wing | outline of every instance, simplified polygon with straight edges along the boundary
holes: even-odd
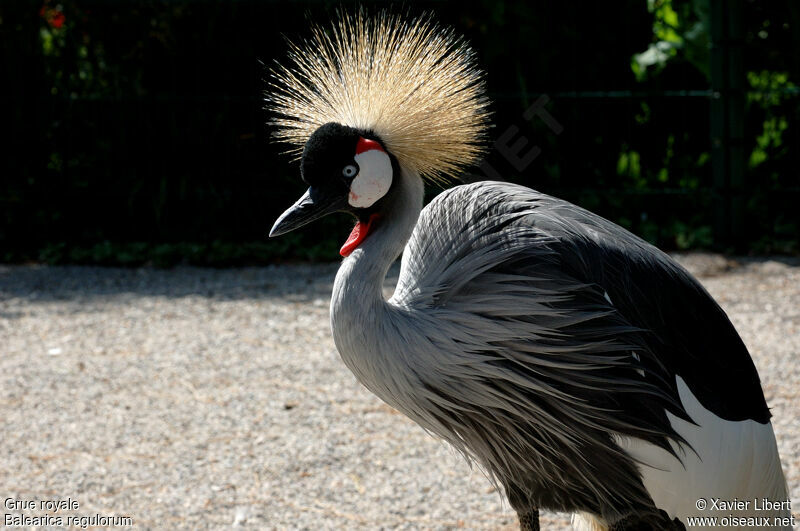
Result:
[[[406,321],[398,330],[415,330],[424,336],[406,344],[427,345],[411,358],[427,404],[421,409],[436,418],[426,424],[419,414],[411,416],[481,462],[506,489],[512,504],[571,511],[585,510],[614,522],[625,515],[649,510],[655,519],[664,511],[671,517],[690,515],[697,498],[716,491],[724,499],[785,489],[765,399],[750,355],[724,312],[690,274],[659,250],[612,223],[568,203],[519,186],[502,183],[477,183],[454,188],[440,195],[425,208],[404,253],[397,289],[391,301]],[[740,464],[760,459],[758,470]]]
[[[725,420],[751,419],[764,424],[770,417],[756,369],[747,350],[727,316],[700,284],[669,256],[619,226],[574,205],[514,184],[482,182],[453,188],[439,195],[423,212],[405,252],[394,302],[419,308],[449,307],[465,314],[520,320],[532,334],[554,335],[544,340],[567,350],[574,348],[586,353],[605,342],[613,353],[634,351],[622,364],[647,373],[649,382],[670,399],[665,402],[679,402],[675,376],[681,376],[704,407]],[[576,355],[572,369],[588,360]],[[667,407],[678,415],[681,408]]]

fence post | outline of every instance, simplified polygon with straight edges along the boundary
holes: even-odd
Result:
[[[744,136],[744,109],[745,105],[744,74],[742,59],[743,37],[742,0],[712,0],[711,5],[711,74],[712,96],[710,109],[711,157],[714,195],[714,246],[720,250],[733,248],[741,252],[741,233],[744,229],[744,185],[745,169]]]

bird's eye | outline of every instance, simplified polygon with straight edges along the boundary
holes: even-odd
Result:
[[[358,169],[357,166],[353,165],[348,165],[343,168],[342,173],[344,177],[350,178],[354,177],[358,173]]]

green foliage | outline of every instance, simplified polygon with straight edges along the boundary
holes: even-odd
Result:
[[[712,228],[708,225],[692,226],[680,221],[675,221],[670,231],[675,235],[675,245],[680,250],[684,250],[700,248],[710,248],[713,242]]]
[[[761,133],[755,137],[755,144],[749,159],[750,168],[755,168],[771,157],[779,157],[790,148],[783,143],[783,135],[789,125],[786,113],[782,107],[788,103],[794,103],[797,98],[797,86],[789,80],[788,73],[763,70],[759,72],[747,71],[747,79],[752,91],[748,92],[748,102],[750,106],[759,108],[764,117]]]
[[[800,180],[797,169],[798,121],[800,117],[800,91],[794,81],[800,76],[800,63],[780,51],[797,45],[796,28],[800,23],[800,10],[781,11],[774,5],[751,3],[744,6],[745,36],[744,56],[748,89],[744,148],[749,150],[749,170],[744,184],[747,197],[746,219],[740,224],[747,231],[736,235],[755,252],[796,252],[800,238],[800,216],[790,204],[798,199]],[[634,54],[631,67],[638,81],[645,87],[659,87],[696,73],[705,84],[709,81],[710,5],[709,0],[648,0],[648,9],[652,16],[652,40],[646,52]],[[656,123],[663,133],[658,143],[649,150],[631,140],[622,145],[617,164],[617,174],[637,190],[659,189],[664,186],[685,192],[709,190],[712,185],[708,176],[711,161],[708,148],[686,140],[688,135],[697,136],[698,132],[687,129],[686,123],[673,123],[669,117],[652,113],[649,102],[635,118],[640,136],[652,144],[654,137],[648,130]],[[649,239],[680,248],[705,247],[713,243],[708,214],[672,219],[642,222],[639,230]],[[699,197],[698,211],[713,212],[713,196]]]
[[[682,2],[670,0],[647,0],[648,10],[653,14],[653,41],[645,52],[634,54],[631,63],[631,67],[638,81],[645,81],[648,77],[659,74],[668,61],[680,55],[709,79],[709,48],[710,0],[692,0],[688,2]]]
[[[620,152],[617,164],[617,174],[628,178],[632,180],[634,186],[641,188],[647,185],[647,180],[641,178],[640,156],[638,152],[634,150],[628,151],[624,150]]]

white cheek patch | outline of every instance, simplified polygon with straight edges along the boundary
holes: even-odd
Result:
[[[369,207],[386,194],[391,187],[392,179],[392,168],[389,156],[383,151],[376,149],[371,149],[354,156],[360,169],[359,173],[351,183],[348,201],[351,206],[359,208]]]

